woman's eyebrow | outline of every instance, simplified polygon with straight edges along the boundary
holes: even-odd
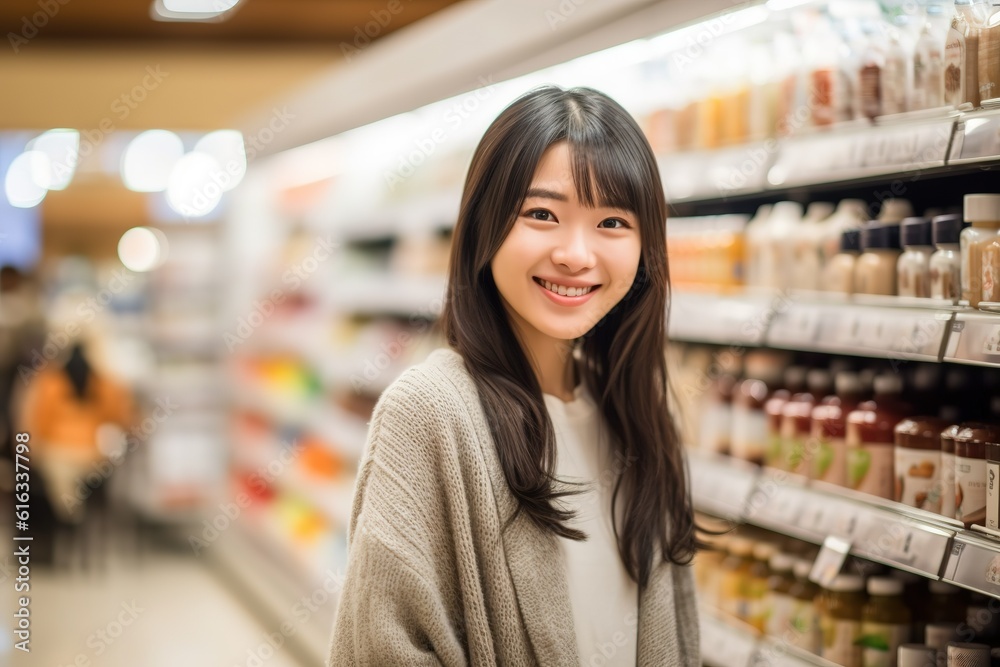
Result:
[[[535,188],[533,187],[528,189],[525,198],[541,198],[552,199],[565,202],[568,201],[568,197],[561,193],[555,191],[542,188]]]

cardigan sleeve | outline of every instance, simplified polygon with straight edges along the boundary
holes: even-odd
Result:
[[[454,552],[448,527],[446,489],[436,457],[444,437],[442,423],[433,410],[435,401],[406,382],[406,374],[385,391],[375,407],[356,483],[348,536],[348,563],[337,608],[328,663],[329,667],[397,665],[464,667],[467,663],[461,627],[457,627],[455,575],[446,555]]]

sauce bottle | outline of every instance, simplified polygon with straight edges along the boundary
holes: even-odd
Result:
[[[911,614],[902,597],[903,583],[896,579],[888,577],[870,577],[866,583],[869,599],[862,613],[862,663],[864,667],[886,667],[897,665],[898,647],[910,640]]]
[[[931,256],[929,262],[931,298],[948,299],[956,300],[961,298],[961,258],[959,240],[961,231],[966,225],[959,214],[948,214],[935,217],[932,221],[932,239],[936,250]]]
[[[860,254],[860,229],[846,229],[840,235],[839,252],[830,258],[824,268],[820,288],[826,291],[844,294],[854,294],[854,278],[857,259]]]
[[[816,403],[830,391],[831,380],[828,372],[821,369],[810,369],[806,378],[808,391],[793,395],[789,401],[783,405],[781,434],[782,438],[783,456],[782,469],[803,476],[808,475],[809,467],[814,454],[809,440],[811,431],[811,414]]]
[[[768,400],[778,391],[785,362],[784,357],[765,350],[753,350],[747,354],[745,366],[747,378],[742,381],[734,393],[732,419],[731,452],[733,456],[759,465],[763,464],[768,441],[768,419],[765,407]]]
[[[736,377],[730,373],[723,373],[713,382],[711,390],[703,406],[701,426],[699,430],[701,442],[700,447],[705,450],[722,454],[730,454],[730,439],[732,431],[732,413],[734,389],[737,382]]]
[[[758,542],[753,547],[752,556],[753,562],[750,567],[745,589],[748,602],[746,622],[761,632],[764,632],[767,618],[769,583],[771,572],[769,565],[770,558],[776,553],[777,549],[771,542]]]
[[[1000,439],[994,437],[993,441],[987,442],[986,447],[987,471],[987,506],[985,526],[990,529],[1000,531]]]
[[[861,244],[862,252],[856,261],[854,277],[855,293],[879,295],[895,295],[897,291],[897,264],[900,253],[900,225],[895,223],[871,223],[861,228]]]
[[[816,452],[813,456],[810,477],[828,483],[846,487],[847,481],[846,447],[845,440],[847,414],[855,409],[863,398],[861,382],[857,372],[843,371],[835,376],[836,395],[825,397],[813,410],[811,417],[811,439],[815,442]]]
[[[745,583],[753,562],[752,558],[753,542],[746,537],[733,535],[729,540],[728,547],[729,554],[723,561],[721,566],[722,574],[720,585],[719,606],[722,611],[734,617],[745,621],[748,616],[748,600],[745,593]]]
[[[931,243],[931,221],[920,217],[909,217],[901,223],[901,241],[904,251],[899,257],[897,264],[897,283],[899,296],[930,298],[930,273],[929,262],[934,249]]]
[[[788,402],[793,395],[801,393],[804,389],[807,370],[801,366],[791,366],[786,369],[784,376],[784,389],[774,392],[765,404],[765,411],[768,422],[768,446],[765,452],[765,466],[781,470],[783,462],[783,452],[781,431],[784,405]]]
[[[965,194],[964,199],[964,219],[972,225],[960,232],[960,247],[962,299],[967,300],[972,307],[976,307],[981,299],[984,273],[982,259],[983,246],[992,240],[1000,228],[1000,194]]]
[[[768,593],[766,605],[767,609],[764,632],[768,635],[775,637],[783,637],[785,632],[789,630],[791,624],[794,598],[790,594],[795,580],[793,570],[795,561],[789,553],[777,551],[771,557],[769,563],[771,574],[768,580]]]
[[[934,417],[915,417],[902,420],[895,428],[895,464],[896,486],[894,496],[895,500],[909,506],[939,513],[941,509],[941,441],[940,434],[947,426],[946,422]]]
[[[862,629],[862,616],[866,602],[864,581],[861,576],[853,574],[838,574],[824,590],[820,622],[822,635],[821,657],[844,667],[862,667],[862,648],[858,641],[861,637]]]
[[[963,424],[955,437],[955,518],[963,522],[968,529],[974,524],[985,525],[986,513],[986,494],[987,478],[986,443],[995,440],[1000,433],[995,425],[979,422],[968,422]]]
[[[942,501],[940,513],[947,518],[956,518],[955,467],[955,438],[961,430],[961,424],[952,424],[943,429],[940,435],[941,449],[941,497]]]
[[[794,581],[788,592],[793,599],[791,618],[791,626],[792,634],[790,638],[790,644],[818,655],[820,653],[821,639],[819,618],[815,608],[815,601],[821,591],[820,587],[808,578],[812,565],[810,561],[800,558],[793,567]]]
[[[899,399],[902,389],[902,382],[898,375],[884,374],[876,376],[874,383],[875,400],[863,402],[847,416],[846,434],[848,486],[853,489],[891,500],[894,494],[895,426],[903,419],[908,409]]]

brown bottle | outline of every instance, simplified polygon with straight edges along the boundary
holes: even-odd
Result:
[[[909,410],[900,400],[902,382],[898,375],[884,374],[875,377],[875,400],[862,402],[857,409],[848,414],[846,432],[848,486],[853,489],[891,500],[894,493],[894,458],[895,426],[904,418]]]
[[[808,391],[795,394],[783,405],[781,432],[783,458],[781,469],[804,476],[808,474],[810,464],[813,457],[812,447],[807,447],[811,431],[811,417],[814,406],[830,391],[831,380],[828,372],[821,369],[811,369],[807,375]]]
[[[968,422],[963,424],[955,437],[955,518],[963,522],[967,529],[973,525],[985,525],[986,514],[987,474],[986,443],[995,440],[1000,433],[997,425],[979,422]]]
[[[792,396],[801,393],[804,389],[807,370],[801,366],[790,366],[785,372],[783,389],[774,392],[764,405],[768,423],[768,445],[765,453],[764,462],[766,466],[777,469],[782,469],[783,460],[782,434],[783,408]]]
[[[935,417],[914,417],[902,420],[895,428],[895,479],[894,500],[909,506],[934,512],[941,512],[941,432],[948,426],[944,421]]]
[[[846,487],[847,476],[845,434],[847,414],[855,409],[863,397],[861,381],[857,373],[845,371],[836,374],[835,379],[836,394],[823,399],[820,404],[814,407],[811,416],[811,442],[815,450],[812,456],[810,470],[810,478]]]

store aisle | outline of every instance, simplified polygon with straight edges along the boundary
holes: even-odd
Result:
[[[13,667],[91,665],[106,667],[248,667],[304,667],[285,646],[272,652],[266,644],[265,629],[238,598],[213,573],[206,564],[187,555],[158,550],[149,554],[139,564],[114,558],[106,574],[38,570],[32,574],[33,636],[29,655],[14,650]]]

